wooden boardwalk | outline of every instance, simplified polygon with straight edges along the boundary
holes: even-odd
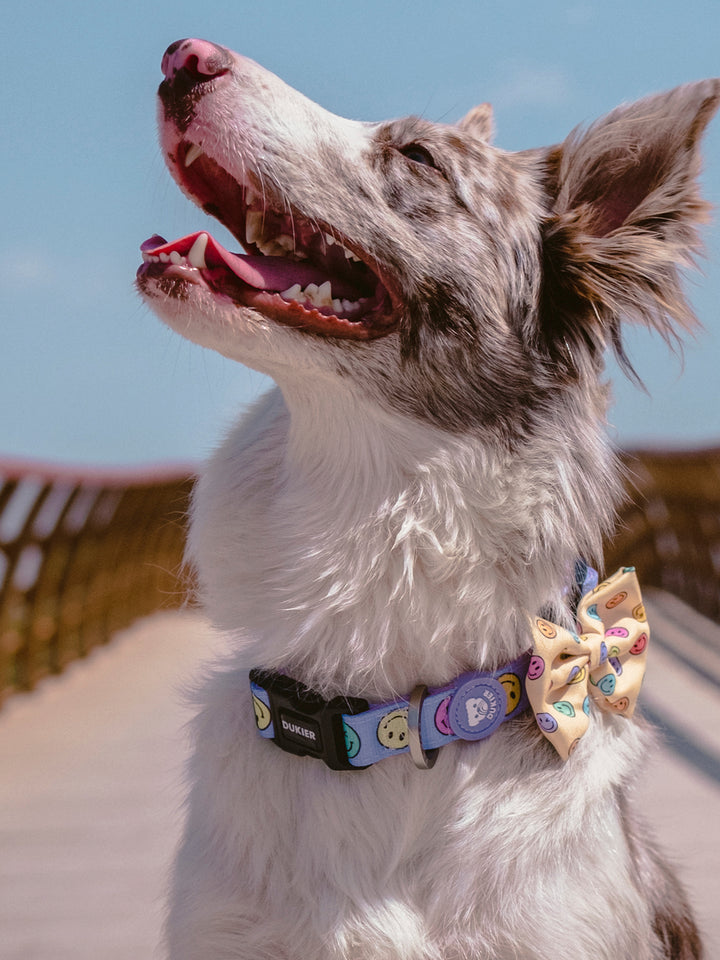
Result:
[[[210,655],[216,642],[198,614],[174,612],[154,615],[115,637],[112,643],[70,666],[64,674],[46,680],[32,693],[11,697],[0,713],[0,960],[148,960],[158,956],[165,877],[179,829],[182,792],[180,775],[186,749],[181,728],[187,717],[180,703],[179,688]],[[637,791],[689,889],[706,935],[708,960],[720,952],[720,628],[667,594],[655,593],[646,598],[655,641],[641,701],[647,714],[663,723],[667,742],[646,769]]]

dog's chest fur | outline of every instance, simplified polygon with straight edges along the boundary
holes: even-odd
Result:
[[[613,455],[588,413],[575,441],[554,430],[516,456],[506,451],[482,450],[472,442],[373,408],[328,386],[319,402],[295,403],[290,413],[279,391],[264,399],[212,460],[196,491],[189,554],[201,577],[203,597],[213,621],[225,630],[241,634],[244,661],[286,670],[327,695],[345,694],[389,699],[421,682],[440,686],[464,671],[511,660],[527,649],[527,612],[551,607],[567,618],[564,598],[576,556],[584,549],[596,548],[598,517],[609,514],[616,483]],[[596,502],[569,493],[583,484],[596,492]],[[588,475],[593,464],[600,463],[597,478]],[[565,463],[564,477],[558,477],[557,461]]]
[[[539,957],[557,956],[556,924],[576,925],[576,957],[651,957],[637,937],[648,923],[648,904],[633,891],[632,867],[616,794],[642,749],[643,734],[620,718],[609,718],[589,735],[585,758],[571,775],[542,741],[530,717],[479,745],[461,744],[444,750],[435,768],[422,775],[403,757],[355,774],[338,774],[313,761],[289,758],[256,737],[245,668],[256,661],[284,668],[332,696],[341,691],[386,700],[422,680],[432,686],[480,664],[512,658],[527,647],[527,630],[520,612],[560,598],[574,550],[573,537],[547,537],[547,484],[539,482],[553,444],[547,440],[534,467],[478,462],[456,439],[441,449],[424,427],[392,436],[331,433],[349,425],[341,411],[325,417],[326,429],[297,435],[280,394],[265,398],[213,459],[196,492],[190,547],[210,616],[233,638],[235,667],[214,676],[200,697],[192,806],[204,814],[190,830],[182,856],[196,863],[199,852],[226,865],[219,878],[188,876],[189,883],[208,882],[202,898],[242,908],[244,918],[227,937],[237,944],[238,956],[307,957],[516,957],[516,943],[533,942]],[[597,947],[597,924],[607,931],[604,947]],[[545,558],[542,564],[522,562],[530,553]],[[577,920],[592,910],[593,925]],[[614,890],[626,890],[619,904]]]

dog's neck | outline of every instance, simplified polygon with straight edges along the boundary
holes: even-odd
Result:
[[[308,385],[307,377],[282,383],[284,403],[276,399],[272,417],[273,446],[254,451],[247,475],[267,472],[272,484],[248,486],[243,509],[255,516],[244,521],[249,539],[247,569],[238,572],[237,582],[251,583],[249,599],[238,598],[235,623],[244,623],[251,631],[249,663],[283,670],[326,693],[342,692],[384,699],[406,691],[419,681],[439,685],[468,669],[483,669],[517,657],[529,644],[526,615],[549,603],[559,605],[577,553],[588,546],[584,520],[575,513],[583,452],[568,452],[557,432],[512,454],[475,437],[455,435],[388,413],[330,381]],[[253,534],[253,519],[261,515],[262,523]],[[201,570],[211,560],[199,556]]]

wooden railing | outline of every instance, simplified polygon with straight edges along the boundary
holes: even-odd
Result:
[[[58,672],[71,660],[84,654],[138,617],[160,608],[183,604],[186,592],[179,578],[183,549],[185,516],[192,482],[189,469],[143,472],[129,471],[113,472],[61,469],[13,461],[0,461],[0,700],[12,690],[30,689],[48,673]]]
[[[612,570],[625,562],[637,566],[643,585],[652,585],[675,594],[691,606],[713,620],[720,622],[720,448],[691,451],[643,451],[625,455],[624,460],[628,473],[628,501],[621,513],[616,535],[606,548],[606,569]]]
[[[0,700],[12,690],[32,688],[42,677],[61,670],[70,660],[83,655],[137,618],[161,608],[178,607],[187,601],[188,586],[180,575],[188,500],[192,484],[192,470],[183,468],[146,472],[75,471],[0,460]],[[676,594],[699,611],[720,622],[720,449],[691,452],[643,452],[626,455],[629,501],[621,513],[617,534],[606,546],[606,569],[629,563],[638,567],[643,585],[653,585]]]

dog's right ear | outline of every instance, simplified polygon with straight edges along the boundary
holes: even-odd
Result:
[[[696,227],[707,220],[708,208],[699,195],[697,179],[700,168],[699,141],[720,100],[720,79],[689,84],[618,108],[586,130],[576,130],[546,157],[551,211],[544,227],[543,250],[544,275],[540,325],[541,335],[557,360],[576,347],[589,348],[594,355],[610,343],[627,372],[634,374],[621,346],[620,319],[633,319],[657,330],[668,340],[675,338],[677,328],[691,329],[697,322],[682,290],[680,268],[691,264],[700,246]]]

